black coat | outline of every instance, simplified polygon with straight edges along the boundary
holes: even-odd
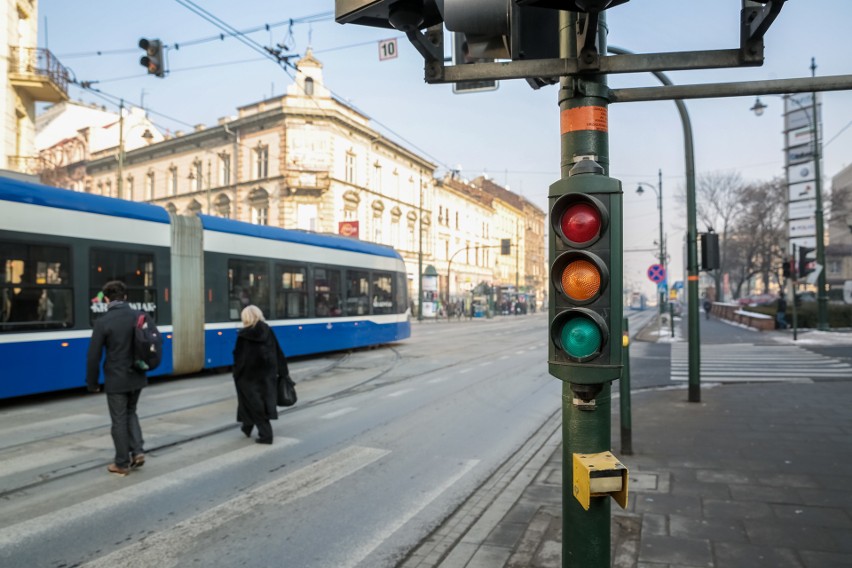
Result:
[[[269,419],[277,419],[277,379],[288,375],[286,359],[278,344],[273,332],[265,322],[258,322],[255,326],[241,329],[238,333],[234,356],[234,364],[233,373],[237,390],[238,400],[237,420],[245,423],[244,416],[265,416]]]
[[[103,365],[105,381],[104,390],[108,393],[117,393],[128,392],[143,388],[148,384],[145,373],[134,368],[133,363],[134,330],[138,312],[124,302],[111,302],[106,313],[95,322],[88,350],[86,379],[88,389],[94,391],[98,388],[99,370],[103,349],[107,350]]]

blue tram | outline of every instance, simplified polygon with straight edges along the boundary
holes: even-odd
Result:
[[[343,237],[255,225],[206,215],[184,216],[171,214],[159,207],[0,178],[0,399],[85,386],[85,360],[92,324],[106,309],[100,291],[104,283],[117,278],[127,283],[129,303],[152,314],[165,339],[163,363],[152,375],[176,375],[232,365],[232,353],[243,307],[253,303],[262,309],[288,357],[395,342],[410,337],[410,317],[405,264],[392,248]]]

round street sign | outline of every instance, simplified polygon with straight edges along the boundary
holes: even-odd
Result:
[[[647,273],[648,277],[652,282],[657,283],[663,282],[666,278],[666,273],[665,269],[662,265],[658,264],[653,264],[648,268]]]

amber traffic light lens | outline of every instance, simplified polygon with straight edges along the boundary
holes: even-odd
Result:
[[[569,298],[576,301],[586,301],[592,299],[600,292],[601,284],[601,274],[598,268],[592,262],[585,260],[575,260],[567,265],[563,270],[561,278],[562,289]]]
[[[577,202],[566,208],[561,218],[561,229],[564,236],[571,241],[580,244],[585,244],[597,238],[600,233],[602,226],[602,217],[600,212],[597,208],[590,204],[585,202]]]

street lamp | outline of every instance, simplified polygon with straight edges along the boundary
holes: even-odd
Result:
[[[662,175],[661,170],[658,170],[658,186],[656,189],[653,185],[643,182],[639,182],[635,193],[641,196],[644,192],[642,185],[647,186],[653,190],[657,197],[657,206],[659,213],[659,229],[660,233],[659,240],[659,260],[668,281],[668,276],[666,268],[664,242],[663,235],[663,219],[662,196]],[[665,290],[660,286],[659,293],[659,306],[660,314],[664,313],[665,295]]]
[[[816,245],[816,260],[820,267],[817,279],[817,304],[818,330],[828,330],[826,277],[825,272],[825,253],[823,207],[822,202],[821,157],[819,137],[816,92],[811,92],[812,102],[809,115],[808,108],[794,98],[785,96],[785,100],[790,100],[802,110],[809,123],[812,132],[816,199],[815,203]],[[754,105],[751,109],[757,116],[761,116],[767,107],[757,98]],[[815,76],[816,65],[813,57],[811,64],[812,77]]]

